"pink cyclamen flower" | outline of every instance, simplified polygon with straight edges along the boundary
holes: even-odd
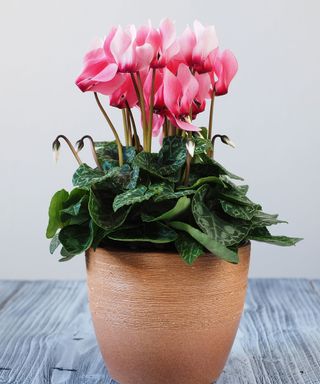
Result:
[[[112,93],[116,89],[126,80],[123,75],[118,73],[116,64],[109,60],[106,56],[103,48],[101,47],[91,50],[84,58],[84,67],[81,73],[76,80],[76,85],[84,92],[88,91],[97,92],[108,95]]]
[[[179,44],[176,38],[176,32],[174,24],[170,19],[163,19],[160,23],[160,25],[158,29],[153,28],[150,22],[148,26],[144,26],[138,29],[137,35],[137,39],[136,39],[139,44],[143,44],[147,43],[153,46],[153,57],[149,67],[154,68],[161,68],[165,67],[172,58],[178,54],[179,50]]]
[[[214,72],[211,73],[211,79],[212,85],[216,95],[220,96],[228,93],[228,89],[231,82],[237,72],[238,68],[238,64],[236,59],[233,53],[229,50],[222,51],[224,52],[218,51],[218,52],[214,59]]]
[[[124,30],[120,25],[116,30],[113,37],[110,41],[106,41],[104,46],[105,52],[111,53],[117,67],[118,72],[127,73],[134,73],[142,70],[148,67],[150,64],[154,54],[154,48],[149,42],[140,42],[137,38],[137,32],[134,25],[131,25]]]
[[[190,27],[186,28],[179,40],[180,50],[180,57],[187,65],[195,70],[200,73],[207,72],[212,70],[212,64],[208,56],[218,47],[218,40],[214,26],[210,26],[204,27],[200,22],[196,20],[193,25],[195,31],[192,31]]]
[[[136,40],[136,31],[134,26],[130,26],[124,30],[120,26],[117,28],[113,27],[104,41],[102,46],[90,51],[84,58],[84,67],[81,73],[76,80],[76,84],[83,92],[92,91],[108,95],[112,93],[125,82],[127,78],[122,73],[132,73],[143,70],[149,66],[154,54],[153,47],[148,43],[139,45]]]
[[[164,69],[164,79],[163,90],[164,102],[168,112],[167,115],[171,122],[180,128],[187,131],[200,131],[200,129],[191,123],[190,114],[192,106],[193,108],[195,98],[199,90],[199,85],[195,77],[191,73],[188,66],[182,63],[179,66],[176,77],[169,69]]]

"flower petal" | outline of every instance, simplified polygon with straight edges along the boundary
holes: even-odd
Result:
[[[124,29],[120,26],[119,26],[114,34],[114,35],[110,43],[110,51],[114,58],[117,63],[121,62],[124,54],[129,47],[132,41],[131,37],[129,32],[122,30]]]
[[[113,79],[107,82],[98,82],[94,84],[91,85],[89,89],[87,89],[88,91],[97,92],[105,95],[109,95],[111,94],[122,85],[125,80],[125,78],[123,74],[117,73]]]
[[[149,66],[153,58],[154,52],[154,50],[151,44],[146,43],[145,45],[139,46],[136,47],[136,71],[139,71]]]
[[[220,53],[216,56],[215,64],[215,72],[218,79],[215,84],[215,91],[217,96],[226,94],[228,92],[228,88],[238,69],[238,64],[236,59],[233,53],[229,50],[225,50],[224,52]]]
[[[198,127],[190,123],[179,119],[175,119],[176,125],[183,130],[186,131],[198,132],[202,130]]]
[[[166,106],[171,113],[176,116],[180,114],[179,104],[180,98],[182,94],[182,88],[180,83],[176,76],[174,76],[170,70],[166,69],[164,69],[164,88],[163,90],[164,102]]]
[[[182,88],[182,96],[180,106],[180,114],[188,114],[192,105],[193,101],[197,94],[199,89],[199,85],[196,79],[192,74],[188,66],[184,64],[180,64],[178,71],[177,76]]]
[[[196,43],[196,38],[194,32],[189,28],[191,27],[187,27],[179,39],[180,53],[184,59],[186,63],[186,64],[190,65],[191,64],[192,56],[192,52],[194,47]]]
[[[214,25],[203,28],[197,27],[198,24],[195,22],[194,26],[197,31],[197,41],[193,51],[192,59],[194,63],[200,63],[205,60],[212,51],[218,47],[218,41]]]
[[[166,18],[167,19],[163,19],[160,23],[160,33],[162,40],[162,45],[163,51],[167,50],[168,48],[174,44],[176,37],[176,32],[174,24],[170,19]]]
[[[208,73],[198,74],[196,72],[195,76],[197,80],[199,85],[199,88],[198,92],[196,96],[196,100],[201,103],[205,100],[205,99],[210,97],[210,93],[209,93],[211,86],[211,81],[210,76]]]
[[[137,96],[133,86],[131,78],[129,74],[123,74],[122,77],[126,79],[125,80],[110,96],[110,105],[116,107],[121,108],[125,108],[128,104],[130,108],[131,108],[137,104]]]
[[[117,31],[117,28],[113,26],[108,35],[105,39],[103,45],[104,52],[106,59],[110,62],[114,62],[115,60],[110,48],[111,41],[112,41]]]
[[[152,129],[152,136],[158,136],[161,131],[161,128],[163,124],[164,120],[164,116],[157,114],[153,114]]]
[[[101,71],[95,76],[91,79],[92,81],[101,82],[107,82],[111,80],[115,77],[116,74],[118,69],[118,65],[114,63],[112,63],[108,65]]]

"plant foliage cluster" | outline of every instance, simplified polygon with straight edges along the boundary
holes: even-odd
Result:
[[[175,248],[186,262],[191,264],[204,253],[209,252],[231,263],[238,263],[237,249],[248,241],[253,240],[284,246],[293,245],[301,239],[282,236],[272,236],[268,230],[269,226],[283,222],[276,215],[264,213],[260,205],[251,201],[247,196],[248,186],[238,182],[243,179],[231,173],[207,154],[211,147],[211,141],[192,133],[195,150],[187,181],[185,175],[188,152],[186,146],[188,138],[178,136],[169,136],[164,138],[160,153],[138,152],[134,146],[123,147],[123,165],[119,165],[118,148],[116,142],[94,142],[94,147],[101,168],[92,168],[86,164],[81,164],[73,176],[74,189],[69,192],[63,189],[55,193],[49,206],[49,220],[46,236],[51,239],[50,248],[51,254],[60,246],[61,261],[66,261],[90,248],[105,247],[117,245],[136,248],[149,246],[154,247]]]

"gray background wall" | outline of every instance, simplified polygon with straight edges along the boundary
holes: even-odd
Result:
[[[215,130],[229,135],[237,145],[236,151],[220,145],[216,157],[234,172],[243,176],[249,184],[251,197],[262,203],[266,212],[279,213],[291,223],[274,228],[274,233],[303,236],[305,241],[292,248],[281,248],[254,243],[251,276],[293,276],[320,277],[319,228],[319,133],[320,129],[319,96],[319,37],[320,33],[319,14],[320,8],[318,0],[264,0],[194,1],[182,0],[141,1],[27,0],[0,0],[0,50],[1,58],[0,115],[1,129],[0,172],[1,176],[0,221],[1,252],[0,261],[0,278],[41,278],[81,278],[85,276],[84,258],[80,256],[67,263],[57,263],[57,256],[51,256],[48,251],[48,242],[44,237],[49,199],[57,189],[70,187],[70,178],[77,165],[64,147],[58,165],[53,163],[50,145],[56,135],[63,132],[74,141],[87,132],[97,139],[111,139],[111,135],[96,107],[91,94],[83,94],[72,84],[81,67],[83,55],[95,37],[104,36],[113,24],[144,23],[149,17],[155,25],[165,16],[175,19],[179,32],[196,18],[205,23],[215,23],[222,47],[233,49],[238,59],[240,69],[228,95],[220,98],[216,102]],[[120,125],[120,113],[111,111],[112,118]]]

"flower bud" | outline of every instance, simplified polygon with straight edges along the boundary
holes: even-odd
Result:
[[[61,144],[58,138],[56,138],[53,143],[52,146],[55,161],[57,162],[59,157],[59,151]]]
[[[193,158],[195,150],[195,144],[193,140],[192,139],[188,139],[186,145],[187,150],[190,156]]]

